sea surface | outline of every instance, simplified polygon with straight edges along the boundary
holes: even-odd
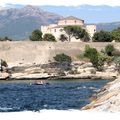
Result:
[[[53,109],[58,110],[69,110],[71,109],[78,110],[90,102],[90,98],[94,93],[105,85],[108,81],[109,80],[51,80],[50,79],[49,84],[43,85],[35,85],[34,82],[36,81],[29,80],[23,81],[25,80],[17,81],[13,80],[15,81],[0,81],[0,112],[5,112],[32,111],[38,111],[46,109],[49,110]]]

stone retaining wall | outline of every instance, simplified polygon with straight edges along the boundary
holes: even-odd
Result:
[[[84,51],[85,45],[89,44],[89,45],[98,49],[99,50],[103,49],[107,44],[111,44],[109,43],[89,43],[77,42],[73,43],[65,42],[62,43],[62,42],[43,42],[21,41],[15,41],[9,42],[11,41],[8,41],[4,42],[0,42],[0,58],[7,61],[8,65],[14,66],[17,65],[34,64],[42,64],[50,62],[56,54],[63,53],[67,54],[73,57],[80,54],[80,53]],[[118,43],[110,43],[112,44],[118,49],[120,49],[120,44]]]

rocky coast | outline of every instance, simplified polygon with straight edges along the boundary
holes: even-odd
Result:
[[[25,80],[34,79],[105,79],[112,80],[117,78],[118,77],[118,73],[115,68],[115,66],[114,64],[108,65],[110,66],[106,65],[104,66],[104,70],[102,71],[97,71],[93,66],[91,63],[82,61],[75,61],[71,63],[71,66],[70,66],[63,64],[52,63],[46,64],[30,65],[9,66],[6,69],[6,70],[0,73],[0,78],[1,80],[10,79],[22,80],[27,79]]]
[[[111,82],[110,82],[99,91],[95,94],[93,96],[91,99],[92,102],[86,106],[82,108],[82,110],[105,111],[116,112],[120,111],[120,88],[120,76],[116,69],[116,67],[114,63],[108,65],[104,65],[103,71],[97,71],[90,62],[80,61],[76,61],[72,62],[70,66],[69,66],[65,64],[50,63],[48,64],[38,64],[26,65],[10,66],[9,65],[6,67],[2,66],[0,67],[4,70],[0,73],[0,80],[28,80],[47,79],[88,79],[92,79],[96,80],[98,79],[115,80]]]
[[[102,111],[107,112],[105,111],[110,112],[120,112],[120,76],[117,76],[119,77],[115,80],[109,83],[102,88],[99,92],[94,95],[93,94],[92,101],[92,102],[86,106],[81,109],[83,110]]]

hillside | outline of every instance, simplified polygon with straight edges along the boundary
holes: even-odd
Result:
[[[117,28],[120,27],[120,22],[113,22],[111,23],[101,23],[97,24],[97,31],[104,30],[108,31],[112,31],[112,30]]]
[[[12,8],[0,10],[0,36],[7,36],[14,39],[24,39],[28,38],[28,37],[33,30],[36,29],[40,28],[41,25],[46,25],[52,23],[56,23],[59,19],[63,18],[61,16],[50,12],[45,11],[37,7],[30,6],[26,6],[22,8]]]

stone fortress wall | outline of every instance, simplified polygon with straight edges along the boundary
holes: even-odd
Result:
[[[0,58],[4,60],[8,63],[9,66],[23,65],[30,64],[30,65],[37,64],[43,64],[48,63],[53,60],[53,58],[56,54],[63,53],[64,53],[71,56],[72,57],[74,57],[78,55],[82,52],[84,51],[85,45],[89,45],[98,49],[99,50],[104,49],[105,46],[110,43],[98,43],[96,42],[92,43],[78,42],[80,43],[72,42],[44,42],[38,41],[34,42],[30,41],[8,41],[4,42],[0,42]],[[112,44],[118,49],[120,49],[120,43],[111,43]]]

